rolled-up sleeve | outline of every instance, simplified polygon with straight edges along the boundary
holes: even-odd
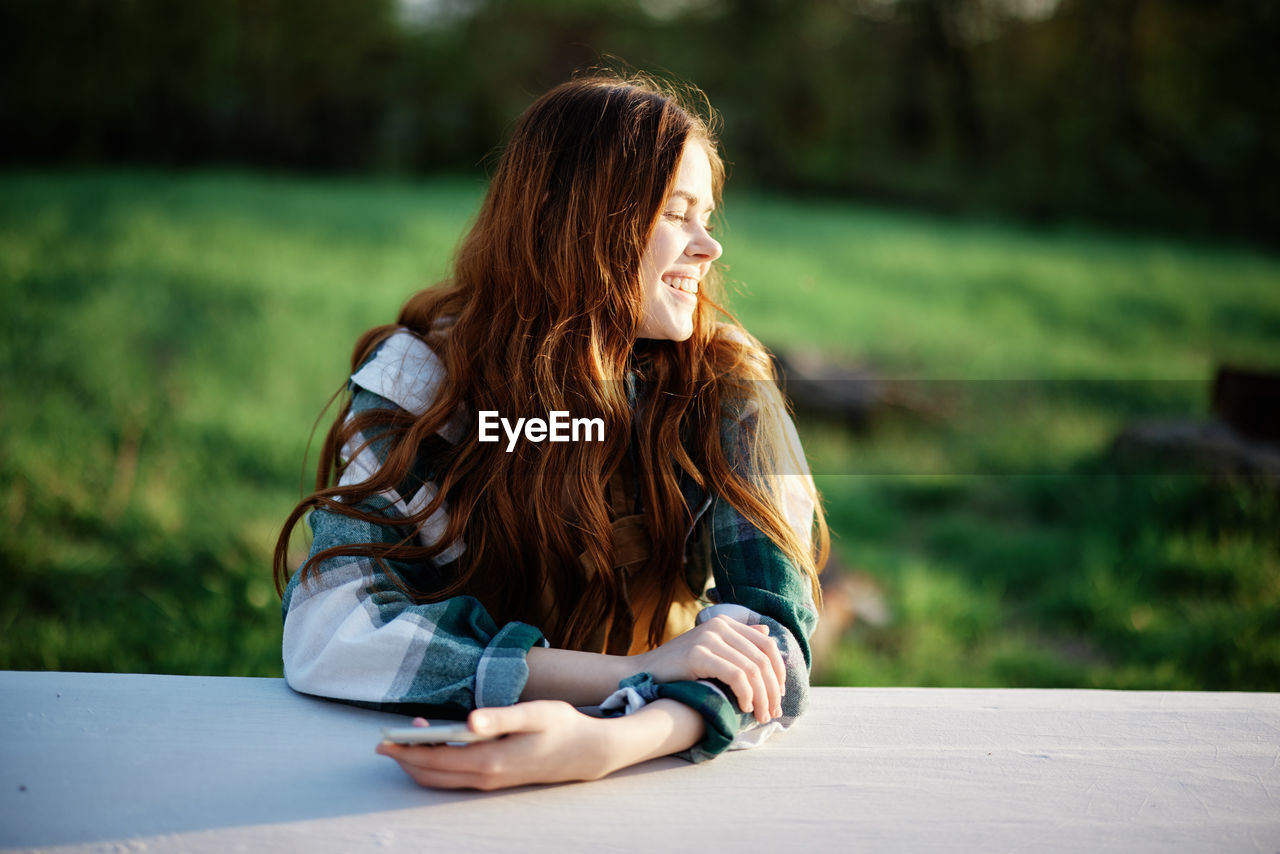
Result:
[[[516,621],[499,627],[478,600],[466,595],[429,603],[415,603],[375,561],[367,558],[339,557],[321,562],[305,581],[296,573],[285,591],[283,655],[287,684],[301,692],[374,706],[419,706],[439,715],[456,716],[477,707],[507,705],[517,702],[529,675],[526,660],[529,648],[547,643],[538,628]],[[331,546],[362,542],[382,542],[397,535],[392,529],[317,509],[310,517],[314,535],[313,554]]]
[[[757,747],[774,734],[791,726],[809,705],[810,663],[809,639],[818,621],[807,579],[768,537],[740,514],[728,501],[717,498],[713,506],[712,529],[712,567],[715,583],[711,596],[719,603],[701,612],[699,622],[721,613],[748,624],[765,624],[778,646],[785,665],[786,674],[781,716],[762,724],[750,713],[742,713],[731,690],[713,680],[681,683],[679,698],[701,714],[707,727],[704,739],[681,756],[697,763],[727,750]]]
[[[808,707],[810,690],[810,638],[819,620],[809,579],[771,539],[724,498],[713,496],[708,523],[710,562],[715,587],[707,592],[715,604],[699,613],[698,623],[721,614],[748,624],[766,624],[782,655],[786,672],[781,716],[762,724],[751,714],[742,712],[731,689],[715,680],[684,681],[655,686],[649,693],[683,702],[701,714],[705,724],[704,739],[678,756],[696,762],[707,760],[727,750],[757,747],[774,734],[791,726]],[[782,478],[783,512],[802,543],[808,546],[813,522],[812,481],[790,418],[782,426],[796,470],[771,474]],[[745,476],[752,477],[744,462],[755,428],[754,409],[745,417],[727,418],[722,426],[722,439],[729,459]]]
[[[282,651],[285,679],[297,691],[379,708],[416,709],[421,713],[458,718],[476,707],[509,705],[517,702],[528,679],[527,654],[530,647],[548,644],[539,628],[518,621],[498,625],[478,599],[460,595],[432,602],[419,602],[405,589],[440,590],[466,547],[456,541],[419,567],[365,556],[332,556],[294,574],[284,593]],[[412,484],[366,499],[360,507],[376,522],[318,508],[308,515],[313,535],[311,558],[330,548],[370,543],[388,545],[415,538],[422,545],[436,544],[448,524],[445,504],[416,527],[405,521],[437,498],[436,487],[424,474],[433,468],[431,459],[420,459]],[[378,410],[424,412],[441,382],[441,369],[433,354],[411,335],[395,335],[352,377],[351,415]],[[343,486],[363,482],[378,472],[389,449],[381,436],[356,436],[344,449]],[[442,440],[456,441],[456,424],[441,430]]]

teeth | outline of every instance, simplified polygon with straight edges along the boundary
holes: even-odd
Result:
[[[698,279],[684,276],[672,276],[665,279],[668,284],[674,288],[695,295],[698,293]]]

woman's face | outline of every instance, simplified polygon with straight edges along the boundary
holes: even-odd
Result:
[[[705,147],[699,142],[690,142],[684,149],[672,190],[666,200],[641,259],[640,272],[644,298],[644,312],[638,337],[679,341],[687,340],[693,333],[693,315],[697,304],[699,285],[722,250],[720,244],[710,236],[707,224],[714,205],[712,195],[712,170]]]

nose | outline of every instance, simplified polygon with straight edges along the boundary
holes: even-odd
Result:
[[[695,233],[686,248],[686,254],[698,259],[703,262],[710,262],[716,260],[722,253],[722,245],[712,237],[705,227],[698,225]]]

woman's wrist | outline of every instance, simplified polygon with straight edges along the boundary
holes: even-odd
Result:
[[[691,708],[675,700],[659,699],[630,715],[600,720],[601,754],[604,764],[602,776],[635,764],[688,749],[698,743],[704,736],[705,724],[701,716]]]
[[[575,706],[596,706],[616,690],[620,681],[635,672],[631,657],[539,647],[530,649],[526,659],[529,675],[520,697],[522,701],[545,699],[564,700]]]

